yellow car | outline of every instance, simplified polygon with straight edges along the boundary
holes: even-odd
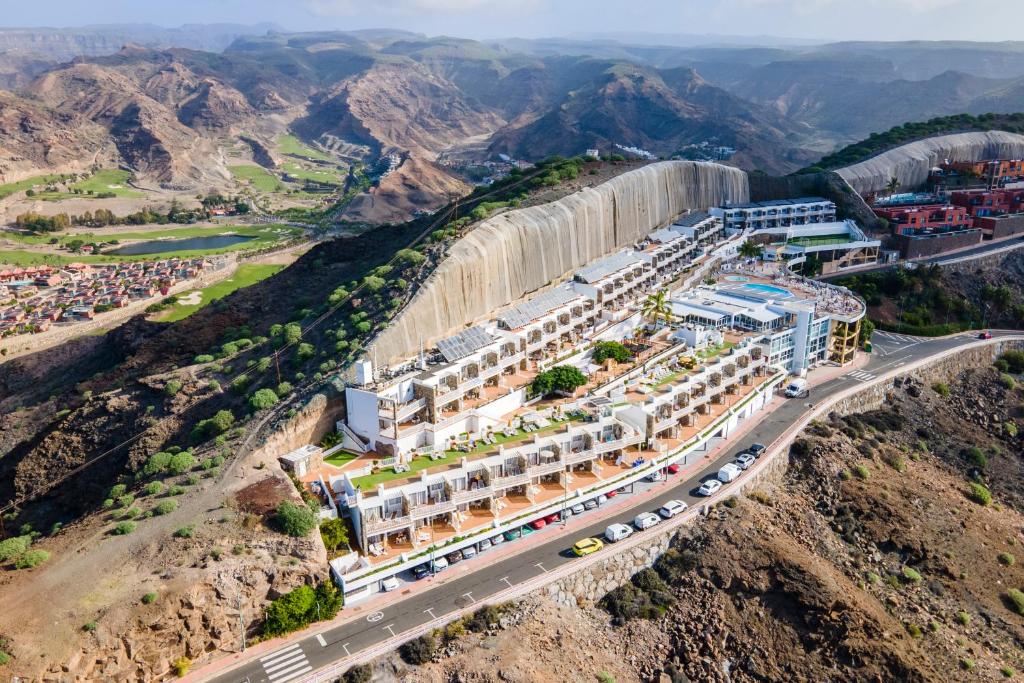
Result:
[[[598,551],[602,549],[604,545],[602,541],[596,538],[586,538],[575,543],[572,548],[574,554],[581,557]]]

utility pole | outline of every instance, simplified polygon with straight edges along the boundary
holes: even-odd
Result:
[[[245,653],[246,647],[246,631],[240,591],[236,584],[236,603],[239,615],[240,631],[241,652]]]

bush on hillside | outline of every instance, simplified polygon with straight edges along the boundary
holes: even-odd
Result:
[[[434,655],[438,647],[437,641],[432,634],[426,634],[402,645],[399,649],[399,654],[403,661],[411,665],[421,665],[430,662]]]
[[[316,515],[305,505],[298,505],[289,501],[282,501],[276,510],[275,519],[276,524],[281,531],[289,536],[298,537],[307,536],[316,525]]]

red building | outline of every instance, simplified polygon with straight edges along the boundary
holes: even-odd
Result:
[[[950,202],[955,205],[965,207],[970,217],[993,216],[1012,214],[1024,212],[1024,189],[998,189],[996,190],[963,190],[950,193]]]
[[[991,160],[942,163],[941,168],[947,172],[951,171],[960,175],[967,175],[983,179],[994,179],[998,181],[1013,181],[1024,177],[1024,160],[1018,159],[1011,160]]]
[[[944,232],[968,229],[972,227],[972,221],[965,207],[939,204],[927,205],[879,207],[872,209],[876,215],[888,221],[895,235],[912,235],[927,232]]]

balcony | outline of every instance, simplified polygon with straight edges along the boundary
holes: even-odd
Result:
[[[641,442],[644,438],[639,434],[632,434],[613,441],[597,443],[593,449],[596,454],[601,454],[625,448],[629,446],[637,444]]]
[[[425,431],[428,423],[425,420],[417,423],[398,427],[398,438],[403,438],[410,437]]]
[[[447,513],[454,511],[456,507],[455,502],[450,500],[435,503],[415,506],[411,508],[411,518],[415,520]]]
[[[520,474],[498,477],[494,477],[492,480],[492,487],[495,489],[505,488],[528,484],[531,476],[527,473]]]
[[[557,472],[563,471],[565,466],[565,462],[561,460],[556,460],[556,461],[534,465],[529,467],[528,472],[531,477],[543,476]]]
[[[400,422],[404,420],[426,406],[426,398],[420,398],[407,403],[398,405],[394,407],[390,402],[379,405],[378,412],[379,416],[388,419],[394,419]],[[393,412],[397,409],[397,413]]]
[[[408,527],[412,524],[412,517],[408,515],[386,519],[378,519],[368,520],[364,522],[365,535],[369,536],[388,533]]]
[[[592,449],[587,449],[579,452],[565,454],[563,457],[564,464],[569,466],[595,459],[596,455],[595,451]]]
[[[452,502],[457,505],[493,496],[493,487],[487,486],[468,490],[454,492],[452,496]]]

